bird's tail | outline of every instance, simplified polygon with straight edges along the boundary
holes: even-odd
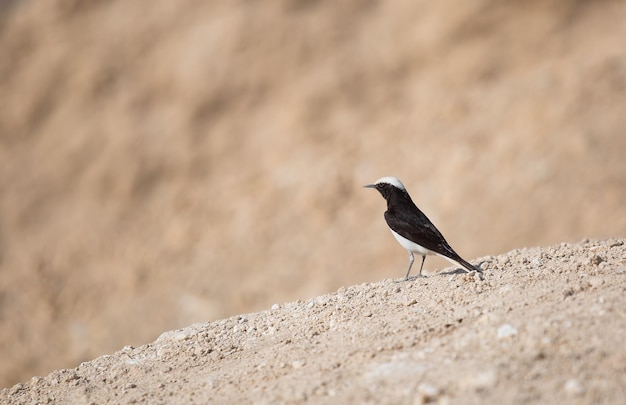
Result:
[[[482,269],[480,267],[472,265],[472,264],[466,261],[457,254],[455,254],[454,257],[448,257],[443,255],[439,255],[442,257],[446,259],[452,263],[458,265],[462,267],[467,271],[470,272],[475,271],[481,273],[482,273]]]
[[[482,273],[482,269],[480,267],[472,265],[472,264],[466,261],[460,257],[458,257],[458,264],[459,264],[469,271],[469,272],[474,271],[481,273]]]

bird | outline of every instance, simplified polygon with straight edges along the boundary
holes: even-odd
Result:
[[[387,208],[384,217],[393,235],[400,245],[408,251],[409,257],[409,266],[404,280],[408,280],[414,261],[414,252],[422,256],[422,261],[418,277],[422,277],[422,271],[426,255],[436,255],[444,258],[453,264],[461,266],[467,272],[483,272],[480,268],[466,261],[455,252],[440,232],[420,209],[415,205],[402,182],[396,177],[388,176],[378,179],[375,183],[366,185],[364,187],[377,189],[387,202]]]

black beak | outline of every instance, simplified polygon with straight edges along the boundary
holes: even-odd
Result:
[[[375,184],[368,184],[370,185],[365,185],[362,187],[367,188],[375,188],[378,186]]]

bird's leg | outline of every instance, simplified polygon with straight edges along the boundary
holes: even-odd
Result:
[[[424,263],[426,256],[424,255],[422,255],[422,261],[419,273],[419,277],[423,276],[422,275],[422,271]]]
[[[407,273],[405,277],[405,281],[408,280],[411,269],[412,266],[414,261],[414,257],[413,252],[409,251],[409,260],[410,260],[408,269]]]

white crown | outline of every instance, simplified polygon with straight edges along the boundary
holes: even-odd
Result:
[[[375,184],[380,184],[384,183],[389,184],[397,188],[403,190],[407,191],[406,190],[403,184],[398,178],[390,176],[386,176],[388,177],[383,177],[377,180]]]

